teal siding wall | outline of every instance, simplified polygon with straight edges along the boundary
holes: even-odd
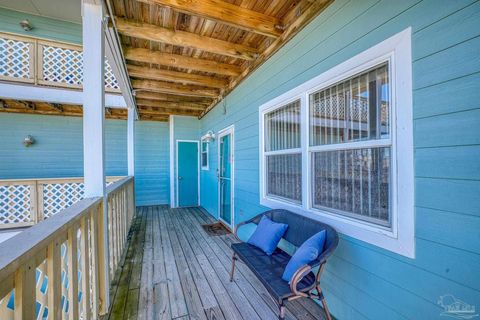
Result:
[[[11,10],[3,8],[0,8],[0,32],[6,32],[33,37],[66,42],[70,43],[81,44],[82,42],[82,26],[79,24],[47,18],[39,16]],[[30,31],[25,31],[20,27],[19,22],[25,19],[28,19],[34,28]]]
[[[138,206],[139,205],[169,204],[169,198],[169,127],[167,122],[140,121],[136,122],[135,155],[136,201]]]
[[[196,117],[182,116],[173,116],[173,120],[174,126],[173,130],[174,146],[174,157],[176,157],[176,150],[177,140],[192,140],[199,141],[199,127],[200,123]],[[177,182],[176,178],[177,166],[177,161],[174,161],[174,194],[176,200],[177,193]],[[175,204],[178,201],[175,200]]]
[[[258,106],[310,79],[410,26],[412,27],[415,168],[416,240],[416,259],[409,259],[343,235],[334,257],[329,261],[322,284],[332,313],[339,319],[441,319],[442,308],[437,303],[440,296],[448,293],[480,309],[480,160],[480,89],[480,5],[478,1],[417,0],[395,1],[367,0],[359,1],[337,0],[325,11],[230,94],[226,98],[226,114],[219,105],[201,120],[200,132],[211,130],[215,132],[231,124],[235,124],[235,222],[242,221],[266,209],[259,205]],[[210,144],[210,171],[201,171],[202,204],[212,215],[217,216],[217,141]]]
[[[9,114],[4,113],[0,115],[0,179],[71,177],[83,176],[83,149],[82,118],[49,116]],[[138,205],[168,203],[168,178],[169,174],[168,159],[168,124],[161,122],[151,122],[141,121],[136,124],[136,193]],[[106,147],[106,174],[112,176],[127,175],[127,130],[126,121],[120,120],[106,120]],[[37,142],[27,149],[22,143],[25,136],[31,134]]]

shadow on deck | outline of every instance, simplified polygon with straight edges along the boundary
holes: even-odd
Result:
[[[151,207],[139,207],[130,232],[128,245],[122,266],[117,272],[111,288],[111,309],[107,319],[243,319],[251,320],[260,319],[277,319],[278,308],[267,292],[265,288],[249,270],[239,262],[234,282],[229,282],[229,274],[232,253],[229,245],[235,241],[233,235],[209,236],[200,225],[215,221],[200,208],[172,209],[165,206],[153,206]],[[323,319],[323,310],[313,301],[306,298],[287,303],[287,319]]]

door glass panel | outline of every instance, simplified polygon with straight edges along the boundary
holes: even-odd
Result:
[[[220,184],[221,200],[221,204],[220,213],[221,217],[226,223],[230,225],[231,223],[231,181],[227,179],[221,179]]]
[[[220,212],[220,218],[227,224],[231,225],[231,183],[232,185],[231,178],[231,134],[230,134],[220,137],[220,153],[219,174],[220,206],[219,210]]]
[[[230,178],[231,176],[230,151],[230,140],[231,136],[230,135],[226,135],[226,136],[221,137],[220,146],[220,155],[221,159],[220,164],[220,176],[226,178]]]

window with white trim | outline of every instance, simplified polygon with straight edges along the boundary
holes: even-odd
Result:
[[[260,111],[260,200],[262,205],[274,208],[285,208],[331,224],[340,232],[378,246],[414,258],[414,226],[413,139],[411,67],[411,30],[407,29],[309,81],[261,106]]]
[[[204,170],[209,170],[209,144],[207,141],[203,140],[201,142],[201,169]]]

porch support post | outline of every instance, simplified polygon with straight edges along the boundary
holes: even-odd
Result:
[[[130,176],[134,176],[135,157],[134,152],[135,152],[134,148],[135,130],[135,121],[136,113],[135,108],[129,108],[128,110],[127,129],[127,149],[128,171],[128,175]]]
[[[105,38],[103,24],[104,14],[102,4],[99,0],[82,0],[82,24],[83,46],[83,117],[84,173],[85,197],[104,197],[103,228],[104,250],[98,267],[105,267],[105,270],[100,270],[101,279],[99,279],[99,296],[101,297],[100,314],[105,314],[109,306],[109,272],[108,233],[107,202],[105,180],[105,148],[104,143],[105,139],[104,126],[105,117],[104,66],[105,53],[104,46]]]

